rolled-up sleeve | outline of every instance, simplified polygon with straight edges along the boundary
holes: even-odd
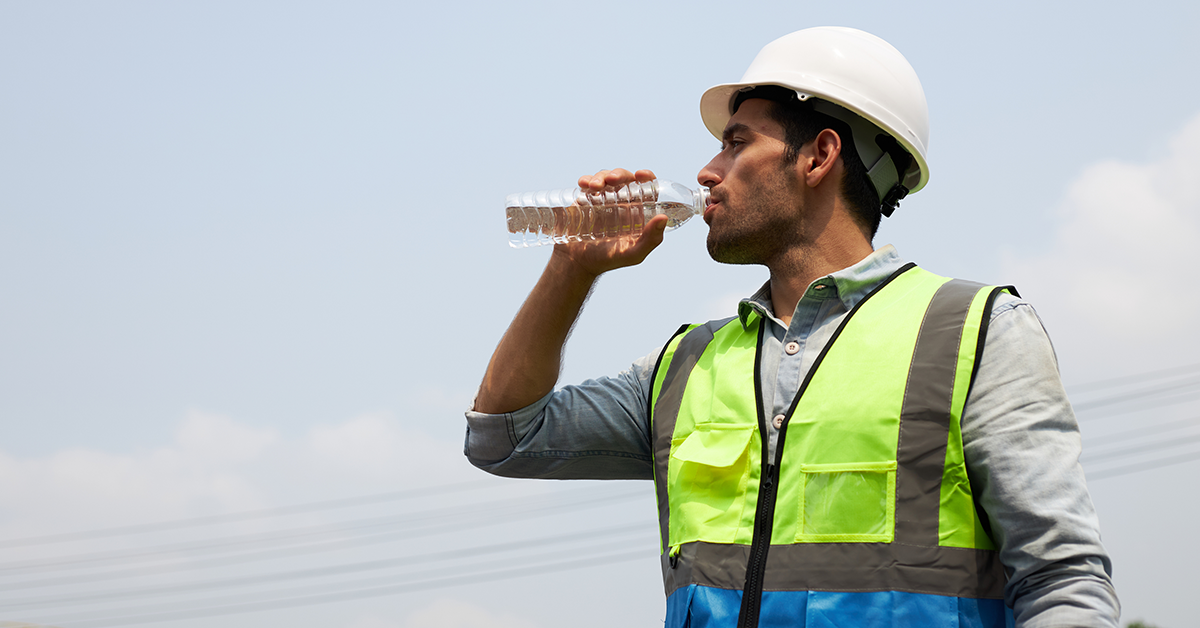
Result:
[[[1051,342],[1031,305],[1005,294],[994,308],[977,377],[964,412],[962,430],[966,460],[979,501],[986,514],[1009,577],[1004,594],[1019,627],[1118,627],[1119,604],[1111,582],[1111,562],[1101,543],[1097,516],[1090,498],[1079,458],[1082,445],[1076,420],[1061,383]]]
[[[493,474],[510,477],[573,479],[653,479],[648,404],[653,368],[658,356],[657,351],[633,363],[631,368],[615,376],[589,380],[581,384],[562,387],[525,408],[506,414],[486,414],[471,410],[466,412],[467,428],[465,454],[472,464]]]

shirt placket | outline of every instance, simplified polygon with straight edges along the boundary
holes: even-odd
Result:
[[[844,309],[837,297],[837,290],[832,281],[826,279],[812,284],[798,303],[788,327],[784,329],[776,318],[770,328],[772,333],[772,351],[764,352],[763,360],[775,360],[774,369],[763,369],[769,373],[774,370],[773,384],[770,402],[764,399],[769,437],[769,454],[773,460],[779,431],[803,378],[811,367],[830,336],[832,327],[828,322]]]

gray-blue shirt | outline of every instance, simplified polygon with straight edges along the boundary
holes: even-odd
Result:
[[[1119,604],[1111,582],[1111,562],[1100,541],[1098,522],[1078,459],[1082,447],[1077,423],[1062,385],[1051,341],[1030,304],[1004,293],[994,303],[982,358],[962,419],[964,453],[976,498],[986,513],[1009,578],[1004,594],[1019,627],[1118,627]],[[466,455],[473,464],[492,473],[512,477],[612,479],[653,479],[648,408],[654,367],[661,347],[619,374],[560,388],[520,411],[497,415],[467,411]],[[764,417],[774,417],[786,412],[806,373],[847,313],[875,287],[904,264],[893,247],[885,246],[855,265],[812,282],[797,305],[789,325],[773,313],[768,284],[738,305],[741,318],[756,309],[768,323],[761,354]],[[773,420],[767,420],[772,446],[775,440]]]

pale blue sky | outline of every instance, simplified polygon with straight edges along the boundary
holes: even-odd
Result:
[[[1194,3],[858,3],[569,3],[208,2],[0,3],[0,458],[11,476],[0,491],[0,538],[191,516],[477,478],[458,455],[465,409],[494,345],[543,265],[549,249],[511,250],[501,226],[503,197],[510,192],[570,186],[580,174],[611,167],[654,168],[661,176],[689,183],[718,146],[698,119],[698,96],[712,84],[737,80],[762,44],[793,30],[816,25],[850,25],[882,36],[906,54],[924,84],[931,111],[930,185],[904,202],[876,239],[937,273],[1018,285],[1040,311],[1054,339],[1068,385],[1197,362],[1199,303],[1176,292],[1195,291],[1186,247],[1200,231],[1196,170],[1200,92],[1193,65],[1200,56],[1200,11]],[[764,281],[765,270],[716,266],[703,251],[704,224],[697,221],[673,233],[645,265],[603,279],[569,346],[564,382],[614,372],[664,341],[679,324],[720,315]],[[1171,627],[1191,621],[1184,586],[1199,555],[1185,542],[1197,512],[1191,463],[1096,481],[1092,487],[1127,614]],[[576,625],[658,622],[662,597],[653,559],[565,577],[526,578],[484,594],[469,587],[439,591],[445,605],[484,595],[481,612],[493,626],[552,626],[554,614],[522,599],[518,586],[537,587],[561,611],[576,603],[595,610]],[[333,612],[366,626],[417,626],[432,597],[408,594],[290,616],[297,627]],[[1084,422],[1085,437],[1198,414],[1194,402]],[[84,510],[73,500],[140,473],[162,473],[161,486],[112,494],[117,513]],[[374,445],[372,460],[405,457],[411,466],[369,465],[347,475],[303,471],[313,455],[347,459]],[[132,476],[95,474],[93,486],[45,475],[70,451],[90,453],[67,466],[87,477],[90,466],[130,469]],[[276,623],[267,613],[230,617],[233,626]],[[651,507],[613,511],[653,527]],[[20,491],[22,473],[39,473],[45,491]],[[334,432],[347,435],[333,454],[314,442]],[[548,490],[498,481],[496,490]],[[152,461],[175,456],[192,461],[183,466]],[[160,512],[161,495],[179,496]]]

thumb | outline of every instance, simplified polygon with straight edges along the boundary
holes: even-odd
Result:
[[[662,243],[666,227],[669,220],[666,215],[660,214],[655,216],[645,224],[641,233],[634,246],[635,250],[637,250],[640,258],[644,259],[653,250]]]

